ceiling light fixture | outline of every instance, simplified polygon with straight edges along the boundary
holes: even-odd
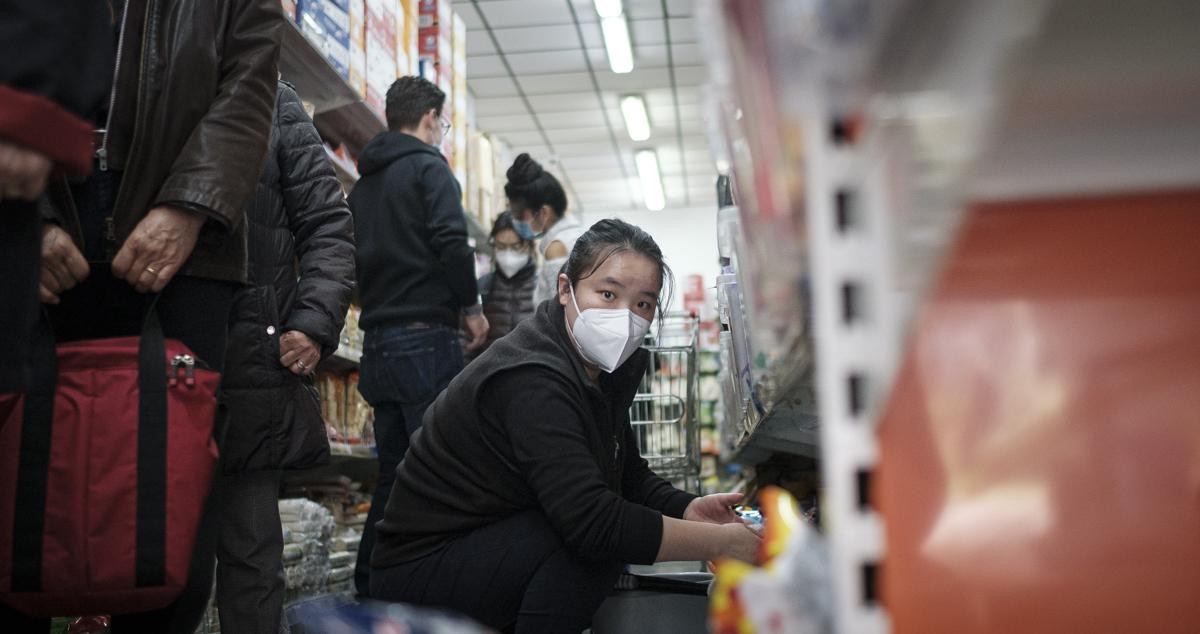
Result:
[[[624,14],[621,0],[594,0],[595,8],[601,19],[601,29],[610,66],[614,73],[622,74],[631,72],[634,65],[628,23]]]
[[[628,134],[632,140],[637,142],[649,140],[651,134],[651,130],[644,98],[640,95],[626,95],[621,98],[620,106]]]
[[[643,202],[650,211],[659,211],[665,208],[665,197],[660,174],[657,156],[653,149],[644,149],[636,152],[635,157],[636,166],[640,181],[643,194]]]
[[[595,9],[598,15],[602,18],[617,17],[623,13],[622,0],[594,0]]]

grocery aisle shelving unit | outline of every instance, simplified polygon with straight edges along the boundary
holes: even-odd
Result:
[[[1094,343],[1100,363],[1080,352],[1090,348],[1052,318],[1057,310],[1103,322],[1104,309],[1162,311],[1196,305],[1195,267],[1172,271],[1169,264],[1200,248],[1200,234],[1172,236],[1163,227],[1197,227],[1179,212],[1200,192],[1200,5],[1171,0],[1133,5],[1113,0],[827,2],[713,0],[733,26],[772,46],[769,65],[740,49],[733,56],[737,74],[770,74],[770,105],[741,83],[734,99],[752,94],[745,106],[777,111],[767,134],[801,141],[783,154],[800,159],[801,184],[786,192],[805,209],[813,301],[821,463],[824,477],[822,517],[831,551],[836,631],[1020,631],[1055,623],[1059,632],[1156,622],[1169,629],[1200,622],[1177,584],[1195,584],[1200,551],[1166,523],[1139,529],[1141,513],[1171,512],[1175,521],[1195,522],[1195,489],[1174,479],[1198,461],[1164,451],[1175,442],[1193,446],[1199,436],[1178,409],[1169,411],[1143,391],[1175,394],[1196,382],[1148,365],[1129,394],[1085,396],[1136,363],[1193,361],[1197,332],[1168,319],[1138,347],[1137,332]],[[1126,527],[1070,532],[1089,496],[1103,492]],[[1001,355],[992,337],[1002,325],[1023,347],[1021,374],[1005,375],[971,353]],[[1066,562],[1147,577],[1145,586],[1053,567]],[[1083,258],[1133,258],[1125,273],[1095,264],[1105,279],[1087,280]],[[1108,443],[1135,432],[1146,461],[1136,466]],[[754,144],[735,132],[748,123],[727,114],[732,159]],[[1132,253],[1155,243],[1176,248],[1147,266]],[[1150,531],[1165,537],[1151,549],[1118,540]],[[1098,397],[1129,413],[1080,414]],[[750,433],[745,448],[764,445],[770,413]],[[1052,280],[1063,293],[1061,304],[1032,290]],[[1160,427],[1127,429],[1135,412],[1152,417]],[[1037,226],[1042,233],[1016,241],[1002,234]],[[909,332],[925,311],[935,311],[915,341]],[[1041,265],[1047,280],[1003,278],[1005,270],[1036,276]],[[1056,452],[1017,448],[1017,441],[1063,447]],[[977,556],[1002,545],[1022,557]],[[1090,208],[1098,226],[1071,225],[1062,219],[1083,219]],[[1089,487],[1080,460],[1100,466]],[[967,220],[970,242],[975,254],[956,243]],[[738,458],[751,464],[765,454],[739,448]],[[949,256],[953,275],[939,288],[939,272]],[[767,181],[742,174],[740,181],[761,188]],[[1127,547],[1128,566],[1108,560]],[[880,487],[880,460],[893,460]],[[1106,295],[1141,287],[1138,297]],[[905,391],[892,391],[903,367]],[[1005,308],[1022,313],[1024,321],[1006,318]],[[1061,242],[1059,260],[1045,255]],[[746,16],[767,18],[747,27]],[[1123,230],[1131,247],[1121,251]]]
[[[762,63],[756,42],[765,42],[769,63],[758,82],[738,77],[738,93],[769,92],[772,102],[760,119],[782,129],[749,131],[749,140],[738,138],[737,128],[755,123],[728,120],[735,172],[739,152],[776,150],[801,172],[794,176],[775,170],[773,182],[741,173],[740,184],[753,183],[751,199],[763,208],[802,209],[810,287],[817,398],[802,398],[799,366],[776,371],[778,401],[751,429],[732,457],[753,464],[775,451],[819,456],[824,484],[821,513],[831,551],[834,623],[839,632],[886,632],[891,624],[880,602],[879,577],[886,550],[883,519],[872,504],[874,470],[880,454],[874,429],[901,356],[904,334],[936,261],[953,236],[961,201],[963,177],[987,131],[1015,47],[1036,26],[1043,2],[831,2],[820,6],[765,0],[750,6],[716,2],[732,24],[733,61]],[[754,135],[792,139],[792,146],[776,147]],[[752,105],[734,100],[738,113]],[[755,162],[776,160],[759,154]]]

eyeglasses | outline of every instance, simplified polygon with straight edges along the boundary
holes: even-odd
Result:
[[[439,122],[441,130],[443,136],[447,134],[451,130],[452,124],[443,116],[439,118]]]

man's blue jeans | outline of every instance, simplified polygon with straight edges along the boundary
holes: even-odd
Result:
[[[382,519],[398,466],[408,449],[410,436],[420,427],[426,409],[464,366],[458,330],[446,326],[432,325],[428,327],[397,326],[372,330],[366,333],[360,371],[359,391],[374,410],[374,427],[379,456],[379,478],[365,526],[356,564],[355,583],[359,595],[367,597],[369,590],[370,558],[375,541],[375,525]]]

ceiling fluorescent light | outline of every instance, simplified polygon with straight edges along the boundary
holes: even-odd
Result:
[[[623,9],[621,0],[594,0],[595,9],[600,18],[604,18],[617,17],[623,13]]]
[[[621,110],[629,136],[634,141],[638,142],[648,140],[651,135],[651,130],[644,98],[639,95],[627,95],[621,98],[620,104]]]
[[[625,15],[618,15],[614,17],[606,17],[601,19],[601,25],[606,51],[611,69],[615,73],[622,74],[632,72],[634,64],[628,27]]]
[[[648,210],[655,211],[662,210],[665,206],[665,197],[663,189],[657,156],[654,150],[645,149],[637,151],[635,156],[636,166],[643,193],[643,200]]]

